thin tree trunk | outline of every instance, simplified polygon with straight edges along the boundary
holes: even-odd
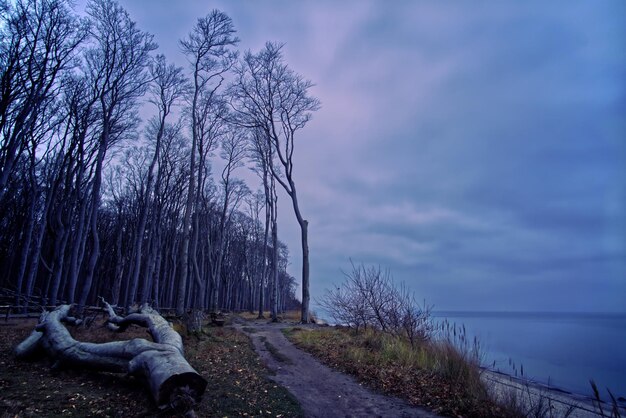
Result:
[[[262,274],[260,279],[259,292],[259,312],[258,317],[259,319],[263,318],[264,304],[264,283],[267,276],[267,271],[268,267],[267,265],[268,239],[270,224],[270,210],[266,205],[266,214],[264,235],[263,248],[263,252],[262,261],[263,265]]]
[[[149,166],[145,190],[145,194],[142,198],[143,202],[135,239],[135,256],[132,276],[130,282],[130,291],[127,300],[127,304],[135,301],[137,292],[143,248],[143,243],[146,226],[148,218],[149,206],[150,198],[153,186],[154,178],[154,169],[160,156],[161,143],[165,129],[165,121],[167,114],[164,112],[161,118],[156,140],[155,149],[152,159]],[[149,287],[147,283],[143,284],[144,293],[141,299],[147,299],[149,293],[144,291]],[[151,279],[146,275],[144,279]]]
[[[308,323],[310,319],[309,316],[309,304],[310,300],[309,287],[309,259],[308,236],[308,221],[304,220],[300,223],[301,231],[303,260],[302,275],[302,323]]]
[[[291,198],[295,214],[301,230],[302,265],[302,295],[301,318],[302,323],[309,323],[309,304],[310,300],[309,287],[309,259],[308,236],[308,221],[303,218],[300,211],[297,196],[295,184],[293,180],[290,178],[288,179],[291,190],[289,194]]]
[[[278,320],[277,315],[277,302],[278,294],[277,296],[278,274],[278,240],[277,223],[274,215],[272,223],[272,243],[274,251],[273,252],[272,269],[271,292],[270,296],[271,314],[272,321],[275,322]]]
[[[194,309],[202,309],[202,294],[204,293],[202,279],[201,281],[200,271],[197,259],[199,232],[198,214],[194,213],[193,230],[193,237],[191,242],[190,261],[195,287],[195,297],[192,298],[192,304]]]
[[[139,220],[135,233],[133,249],[131,261],[130,274],[128,279],[127,290],[125,300],[125,304],[127,308],[136,301],[138,285],[141,268],[141,263],[145,230],[147,219],[147,213],[146,198],[142,196],[141,197]],[[150,193],[146,190],[145,194]]]
[[[118,217],[118,230],[116,236],[116,257],[115,274],[113,286],[111,294],[113,304],[118,306],[120,294],[123,275],[123,265],[122,244],[123,232],[122,219],[121,214]]]
[[[22,237],[23,246],[20,255],[16,279],[16,297],[15,302],[16,306],[21,306],[21,301],[23,281],[26,270],[29,255],[31,252],[31,245],[33,237],[33,233],[36,221],[35,216],[35,209],[39,194],[37,186],[35,185],[35,189],[31,191],[30,202],[28,212],[28,221],[26,229]]]
[[[93,181],[92,192],[92,205],[90,217],[90,229],[92,241],[91,254],[88,262],[79,302],[80,309],[85,306],[91,289],[96,267],[100,253],[100,243],[97,226],[98,216],[98,212],[100,204],[100,193],[102,178],[102,171],[108,143],[108,123],[105,122],[96,161],[96,167]]]
[[[154,264],[153,274],[152,293],[152,298],[154,302],[156,308],[159,308],[161,305],[160,297],[161,298],[160,290],[161,282],[160,275],[161,277],[161,269],[162,253],[160,232],[156,232],[155,242],[154,247],[155,247]]]
[[[31,299],[34,290],[35,280],[36,279],[39,267],[39,262],[41,255],[41,250],[46,231],[47,230],[46,226],[45,215],[41,221],[35,244],[32,250],[30,263],[26,279],[25,292],[26,292],[25,296],[27,300]],[[48,209],[49,199],[46,204],[46,212]],[[26,311],[28,306],[26,304],[24,311]]]
[[[74,303],[77,283],[83,253],[86,242],[86,238],[84,233],[86,221],[86,215],[88,200],[86,196],[83,196],[80,203],[79,214],[77,222],[77,228],[75,235],[70,258],[68,285],[66,296],[68,303]]]
[[[74,303],[76,296],[76,288],[79,274],[82,263],[87,237],[85,233],[88,222],[86,219],[89,200],[87,194],[87,190],[81,191],[83,179],[85,172],[85,157],[84,142],[87,132],[86,121],[81,124],[81,129],[77,136],[78,138],[78,163],[78,170],[75,182],[77,200],[80,205],[75,235],[69,262],[69,267],[68,288],[66,294],[67,303]],[[87,109],[91,109],[92,102]]]
[[[53,271],[51,279],[51,285],[48,300],[51,305],[56,305],[62,277],[63,269],[63,265],[65,257],[65,253],[69,236],[69,232],[65,226],[61,224],[57,229],[56,233],[57,235],[54,242],[54,258]]]
[[[187,195],[187,200],[183,220],[183,237],[181,245],[179,265],[180,267],[178,286],[178,291],[176,305],[176,315],[181,316],[185,311],[189,261],[189,249],[191,234],[191,219],[192,207],[194,202],[196,150],[197,142],[197,130],[194,125],[192,128],[192,141],[190,162],[189,171],[189,181]],[[194,104],[192,108],[192,114],[195,122],[195,105],[198,97],[194,97]]]

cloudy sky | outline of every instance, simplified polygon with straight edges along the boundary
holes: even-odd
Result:
[[[312,92],[322,101],[322,107],[297,139],[295,176],[304,215],[310,222],[311,288],[314,299],[340,280],[350,260],[388,267],[397,281],[407,282],[419,298],[441,310],[626,311],[626,5],[625,1],[485,2],[352,1],[120,0],[141,28],[152,33],[169,60],[185,63],[177,45],[198,19],[216,7],[233,18],[243,50],[257,51],[267,40],[284,42],[286,59],[292,68],[317,84]],[[299,231],[285,195],[281,197],[279,229],[292,254],[291,274],[300,277]]]

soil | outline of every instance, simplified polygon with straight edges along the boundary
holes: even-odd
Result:
[[[75,416],[92,414],[96,416],[122,416],[122,414],[139,415],[149,409],[149,392],[140,385],[135,384],[134,379],[121,377],[114,374],[72,370],[52,370],[48,361],[29,362],[17,361],[12,354],[13,348],[29,334],[37,323],[37,319],[21,319],[0,323],[0,417],[17,416],[32,417]],[[131,330],[120,339],[131,338],[136,335],[137,330]]]
[[[177,416],[172,411],[160,411],[152,400],[144,381],[131,376],[71,369],[51,370],[49,361],[43,360],[30,362],[18,361],[13,354],[13,348],[29,334],[37,323],[37,319],[11,319],[7,322],[0,320],[0,418],[29,417],[164,417]],[[208,380],[208,385],[202,401],[195,410],[199,417],[254,416],[291,417],[304,416],[297,402],[286,390],[267,378],[267,372],[252,348],[250,341],[246,336],[232,329],[224,328],[211,328],[201,335],[183,337],[186,357],[190,364]],[[136,338],[150,338],[145,328],[131,326],[125,333],[114,333],[105,328],[101,320],[88,327],[69,328],[76,340],[98,342]]]
[[[436,417],[437,415],[425,409],[412,406],[400,399],[379,394],[365,387],[353,378],[342,373],[335,371],[324,365],[307,353],[295,347],[282,333],[282,329],[293,326],[295,324],[271,324],[266,320],[248,321],[238,320],[232,326],[248,335],[252,340],[254,348],[267,368],[275,373],[271,379],[288,389],[299,402],[307,417]]]

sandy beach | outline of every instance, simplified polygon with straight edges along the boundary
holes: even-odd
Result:
[[[522,403],[531,411],[540,410],[553,411],[546,416],[562,417],[567,416],[573,418],[612,416],[611,411],[612,405],[605,402],[601,404],[602,412],[598,406],[598,403],[590,396],[570,392],[559,388],[553,387],[529,380],[515,377],[502,373],[494,372],[484,369],[483,379],[497,394],[502,399],[516,398],[517,402]],[[622,403],[618,406],[621,416],[626,415],[626,404]]]

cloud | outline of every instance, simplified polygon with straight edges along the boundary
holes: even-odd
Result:
[[[287,1],[257,2],[221,0],[211,5],[230,14],[239,32],[242,49],[258,50],[267,40],[284,41],[288,65],[317,84],[311,91],[322,100],[322,107],[297,138],[295,177],[303,213],[310,222],[312,293],[317,297],[349,268],[349,259],[388,266],[397,279],[405,282],[441,309],[623,310],[626,279],[626,84],[625,69],[626,7],[623,1],[591,2],[475,2],[469,3],[394,1]],[[205,2],[188,0],[173,7],[169,1],[131,2],[126,6],[142,27],[154,33],[170,58],[178,55],[176,42],[208,9]],[[300,277],[299,232],[287,196],[279,196],[280,235],[289,245],[292,255],[291,274]]]

